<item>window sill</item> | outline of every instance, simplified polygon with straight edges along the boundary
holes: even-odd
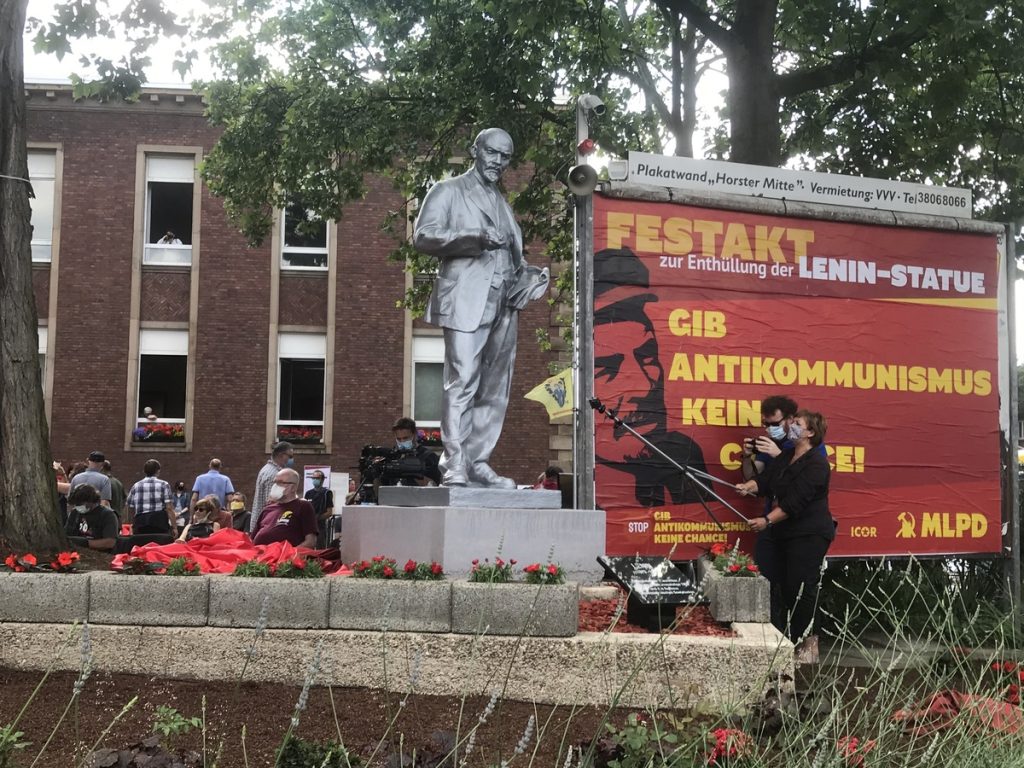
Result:
[[[145,452],[154,453],[191,452],[191,445],[187,442],[164,442],[136,441],[130,440],[126,443],[125,450],[129,452]]]
[[[144,272],[188,273],[192,270],[192,264],[149,262],[142,262],[142,268]]]
[[[326,277],[329,270],[327,266],[319,267],[306,267],[285,265],[281,264],[280,273],[282,277],[301,277],[321,275]]]

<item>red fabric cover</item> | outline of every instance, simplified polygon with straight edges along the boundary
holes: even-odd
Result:
[[[1007,702],[990,697],[969,694],[954,690],[944,690],[932,695],[925,706],[919,709],[899,710],[893,716],[895,720],[904,722],[906,731],[919,736],[926,735],[951,727],[957,718],[963,718],[972,733],[987,731],[1009,735],[1020,733],[1024,727],[1024,716],[1019,708]]]
[[[137,557],[149,562],[168,563],[178,557],[188,556],[199,564],[202,573],[224,574],[233,572],[238,563],[254,560],[270,564],[284,562],[301,555],[319,560],[325,572],[331,575],[351,575],[351,570],[342,565],[335,551],[332,558],[329,550],[312,550],[301,547],[297,548],[286,542],[278,542],[267,545],[254,545],[246,533],[230,529],[221,529],[208,537],[162,545],[152,543],[134,547],[130,553],[114,556],[111,566],[113,570],[120,570],[127,559]]]

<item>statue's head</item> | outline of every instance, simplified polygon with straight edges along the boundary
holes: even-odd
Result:
[[[486,183],[497,184],[510,162],[514,148],[510,134],[499,128],[489,128],[483,130],[479,133],[470,149],[470,153],[474,160],[475,169]]]

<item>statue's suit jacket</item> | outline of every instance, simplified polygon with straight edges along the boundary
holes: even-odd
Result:
[[[513,268],[517,275],[523,268],[522,234],[508,203],[500,194],[491,196],[475,169],[460,176],[434,184],[424,199],[415,225],[413,243],[416,250],[440,258],[439,270],[424,317],[427,322],[446,328],[467,332],[475,331],[480,326],[494,273],[503,249],[481,250],[479,234],[481,229],[488,225],[509,236],[508,250]],[[497,209],[493,205],[494,196],[498,198]]]

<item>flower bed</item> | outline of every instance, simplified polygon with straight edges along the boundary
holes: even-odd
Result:
[[[578,630],[582,632],[600,632],[611,631],[617,633],[651,633],[646,627],[628,623],[623,598],[587,600],[580,601]],[[715,637],[735,637],[736,633],[728,626],[715,620],[706,606],[680,606],[677,610],[677,621],[670,634],[679,635],[693,635]],[[665,629],[661,634],[668,634],[669,630]]]

